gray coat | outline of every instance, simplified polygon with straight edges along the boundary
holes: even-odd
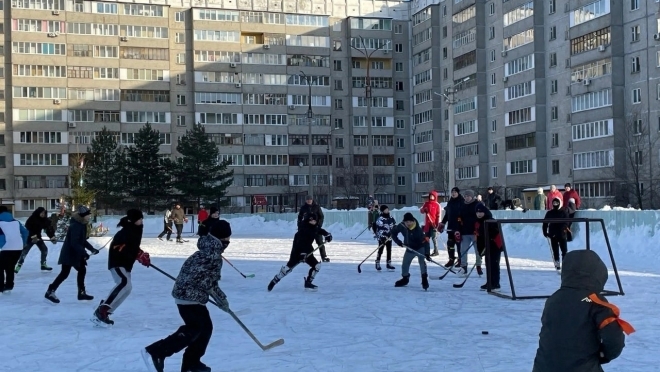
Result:
[[[67,231],[66,236],[61,249],[58,264],[72,266],[77,268],[87,264],[85,259],[88,255],[85,250],[86,249],[92,251],[96,249],[87,241],[87,222],[75,212],[71,217],[69,227]]]
[[[207,235],[200,238],[197,243],[198,251],[192,254],[184,263],[175,282],[172,292],[172,295],[176,300],[206,304],[209,298],[208,292],[212,291],[218,294],[221,298],[226,297],[217,284],[221,274],[223,245],[218,239]]]

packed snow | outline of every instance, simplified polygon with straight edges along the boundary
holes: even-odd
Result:
[[[530,371],[537,346],[543,300],[512,301],[489,295],[478,289],[486,280],[473,273],[462,290],[451,287],[462,279],[450,275],[439,281],[444,270],[430,263],[431,288],[424,293],[416,260],[411,267],[411,281],[407,288],[393,288],[400,275],[401,248],[393,248],[394,272],[376,272],[372,258],[363,264],[359,275],[356,266],[377,247],[370,231],[354,239],[365,227],[358,224],[348,227],[337,224],[325,227],[336,237],[327,249],[331,262],[324,263],[315,281],[320,291],[313,293],[303,291],[303,279],[309,267],[301,264],[268,294],[265,286],[287,260],[296,226],[289,221],[265,222],[258,215],[231,219],[234,236],[224,256],[245,274],[255,274],[254,278],[244,278],[225,263],[220,284],[228,297],[230,306],[264,344],[283,337],[286,344],[263,353],[227,314],[210,305],[215,331],[203,361],[215,371],[414,371],[517,372]],[[60,270],[56,264],[60,245],[49,244],[49,264],[56,267],[49,275],[39,272],[38,249],[33,248],[17,278],[13,294],[0,296],[0,348],[2,356],[0,371],[23,372],[134,372],[146,371],[139,349],[170,334],[182,323],[170,293],[174,282],[156,271],[136,264],[133,273],[133,292],[112,317],[116,325],[110,329],[96,328],[90,320],[93,310],[115,284],[107,270],[107,251],[89,259],[86,287],[96,300],[82,303],[76,299],[75,271],[59,289],[60,305],[46,304],[43,297],[47,287]],[[646,372],[658,369],[657,332],[660,328],[657,309],[660,298],[660,276],[657,238],[649,239],[648,234],[633,231],[610,236],[625,296],[608,298],[622,309],[622,317],[638,330],[628,338],[622,356],[603,368],[608,372]],[[550,250],[537,225],[510,225],[504,232],[517,295],[550,295],[561,282],[550,261]],[[175,276],[184,260],[196,250],[196,239],[185,232],[186,243],[161,242],[155,238],[163,226],[159,219],[147,218],[142,248],[151,254],[153,264]],[[592,235],[592,246],[611,269],[612,265],[601,236]],[[181,353],[166,360],[166,371],[180,371]],[[579,234],[568,249],[584,249],[584,236]],[[447,258],[442,246],[447,234],[440,235],[441,255],[433,259],[443,264]],[[110,240],[111,235],[89,240],[99,248]],[[511,290],[505,270],[501,282],[505,294]],[[618,290],[612,270],[606,289]],[[104,222],[113,229],[115,221]]]

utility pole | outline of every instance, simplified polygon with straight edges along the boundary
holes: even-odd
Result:
[[[362,54],[366,59],[367,66],[365,86],[365,96],[367,107],[367,116],[366,120],[367,130],[368,158],[368,195],[374,195],[374,166],[373,157],[372,120],[371,108],[372,106],[372,96],[370,76],[370,63],[371,56],[386,45],[377,45],[377,47],[370,52],[368,50],[363,37],[359,37],[361,48],[356,47],[351,44],[351,47]]]
[[[313,162],[312,149],[312,126],[313,116],[312,104],[311,77],[306,75],[303,71],[299,71],[307,83],[309,89],[308,96],[308,108],[307,112],[308,134],[308,167],[309,171],[308,178],[309,176],[308,185],[308,195],[314,198],[314,192],[313,171],[312,166]]]

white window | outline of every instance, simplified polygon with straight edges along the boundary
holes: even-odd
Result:
[[[504,48],[506,50],[511,50],[521,46],[525,45],[534,41],[534,29],[530,29],[514,35],[503,40]]]
[[[397,119],[395,120],[396,124],[396,129],[405,129],[405,120],[403,119]]]
[[[491,178],[495,179],[498,178],[498,167],[496,166],[492,166],[491,169]]]
[[[505,101],[508,101],[527,96],[535,93],[535,81],[533,80],[518,84],[508,87],[505,91]]]
[[[639,0],[629,0],[630,2],[630,10],[633,11],[639,9]]]
[[[478,166],[468,166],[470,167],[465,167],[457,168],[456,171],[456,179],[458,180],[475,179],[479,177],[479,170]]]
[[[223,162],[228,161],[230,165],[228,166],[243,166],[244,164],[244,158],[242,154],[219,154],[218,156],[218,160],[219,162]]]
[[[32,109],[14,109],[14,113],[13,120],[20,121],[62,121],[63,115],[61,110],[54,110]]]
[[[585,183],[577,183],[574,185],[575,189],[582,198],[605,198],[615,196],[613,184],[612,182],[587,182]]]
[[[68,165],[68,154],[15,154],[15,158],[17,157],[19,158],[17,164],[21,166],[57,166]]]
[[[614,150],[603,150],[601,151],[587,152],[574,154],[574,169],[586,169],[595,168],[612,167],[614,164]]]
[[[523,5],[504,14],[503,21],[504,27],[512,24],[532,16],[534,12],[534,1],[529,2],[524,4]]]
[[[573,68],[571,72],[571,83],[583,83],[587,79],[594,79],[603,76],[612,74],[612,64],[610,58],[606,58],[601,60],[589,63]]]
[[[459,136],[478,132],[478,128],[477,121],[475,118],[474,120],[470,120],[462,122],[455,124],[455,136]]]
[[[475,98],[470,98],[458,101],[454,106],[454,114],[459,114],[471,111],[476,110],[477,106],[477,97],[473,97]]]
[[[605,89],[598,91],[594,92],[590,92],[580,95],[572,97],[572,111],[573,113],[612,105],[611,98],[610,89]]]
[[[571,12],[569,19],[570,25],[571,27],[591,20],[610,13],[610,0],[598,0],[575,10]]]
[[[126,111],[125,114],[127,123],[168,123],[167,117],[169,113],[161,112],[155,112],[133,111]]]
[[[428,122],[431,122],[433,119],[432,110],[428,110],[414,115],[413,118],[413,125],[416,125]]]
[[[641,27],[638,25],[636,25],[631,27],[631,40],[632,42],[636,42],[640,40],[641,31]]]
[[[185,11],[177,11],[179,12],[175,12],[175,22],[185,22]]]
[[[510,162],[506,165],[508,165],[508,170],[507,175],[527,174],[532,173],[536,173],[536,159],[531,160],[523,160]]]
[[[455,149],[455,157],[458,158],[476,155],[478,155],[478,144],[476,143],[473,143],[464,145],[456,146]]]
[[[416,173],[416,179],[417,183],[426,183],[433,182],[434,178],[433,175],[434,171],[422,171],[424,172],[420,172]]]
[[[515,125],[530,122],[535,121],[535,107],[528,107],[508,112],[505,116],[505,126]]]
[[[432,142],[433,140],[433,131],[431,130],[426,130],[428,131],[423,131],[415,134],[414,143],[415,145],[428,142]]]
[[[419,152],[415,154],[415,163],[417,164],[422,163],[433,162],[434,158],[433,153],[433,151],[426,151],[422,152]]]
[[[476,28],[473,28],[466,31],[454,35],[453,40],[453,48],[455,49],[467,44],[474,42],[476,39]]]
[[[505,76],[510,76],[534,68],[534,54],[529,54],[531,55],[524,56],[516,59],[505,64]]]
[[[637,88],[632,90],[632,102],[633,104],[637,104],[641,103],[642,98],[641,95],[641,89],[639,88]]]

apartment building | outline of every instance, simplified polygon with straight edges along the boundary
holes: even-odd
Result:
[[[660,43],[659,3],[655,1],[627,0],[621,1],[500,0],[486,1],[453,0],[434,3],[419,1],[412,10],[413,118],[416,159],[413,170],[417,182],[413,191],[416,201],[420,201],[428,185],[447,184],[448,174],[444,167],[452,150],[454,156],[456,185],[462,188],[502,187],[506,198],[521,197],[523,189],[571,182],[582,196],[584,206],[597,207],[614,202],[625,206],[631,199],[631,190],[639,183],[642,190],[660,179],[660,172],[654,171],[660,159],[658,136],[660,132],[660,88],[658,84],[660,57],[657,47]],[[432,93],[451,91],[447,99]],[[453,135],[454,148],[448,149],[449,135]],[[435,158],[423,155],[432,150]]]
[[[256,196],[267,201],[270,211],[294,209],[310,191],[323,207],[356,199],[361,205],[370,193],[383,204],[402,206],[420,203],[431,188],[446,190],[451,181],[461,188],[503,187],[505,198],[520,197],[523,189],[572,182],[590,206],[629,199],[631,167],[645,170],[639,183],[649,185],[657,175],[660,123],[658,78],[660,31],[657,18],[658,4],[652,1],[469,0],[363,1],[223,0],[199,2],[149,1],[14,0],[0,2],[4,43],[1,48],[0,130],[0,198],[23,216],[40,205],[52,210],[60,195],[68,193],[71,155],[82,153],[104,125],[114,132],[122,145],[131,146],[135,132],[147,121],[161,132],[163,157],[176,156],[177,139],[194,123],[202,123],[220,149],[221,159],[231,159],[236,180],[228,192],[235,211],[248,211]],[[630,134],[648,140],[648,149],[631,150]],[[447,167],[449,160],[455,161],[455,170]]]

